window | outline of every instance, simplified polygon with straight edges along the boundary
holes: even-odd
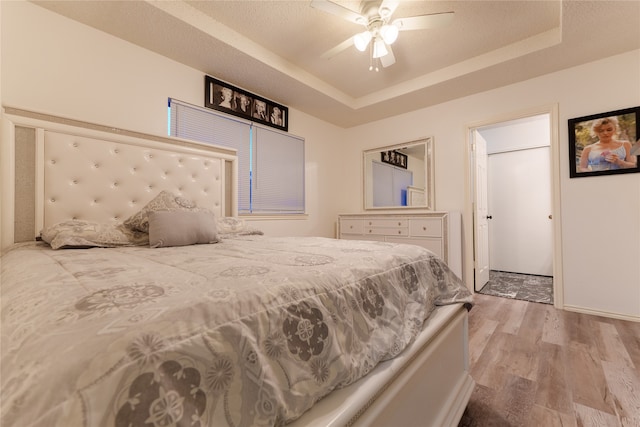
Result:
[[[304,214],[304,139],[233,117],[228,116],[169,98],[169,135],[182,138],[234,148],[238,155],[238,213],[243,214]]]

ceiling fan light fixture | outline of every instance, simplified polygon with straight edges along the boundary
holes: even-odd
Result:
[[[354,36],[353,41],[356,48],[360,51],[365,51],[365,50],[371,39],[371,33],[368,31],[364,31],[366,32],[359,33]]]
[[[391,25],[385,24],[380,28],[380,34],[385,43],[389,45],[393,44],[397,40],[399,29],[395,25]]]
[[[376,38],[373,45],[373,51],[372,56],[375,60],[375,58],[379,58],[387,55],[388,54],[388,50],[386,48],[384,41],[378,38]]]
[[[396,41],[400,31],[413,30],[419,30],[442,27],[453,19],[454,12],[447,12],[408,16],[395,19],[391,18],[401,0],[362,0],[360,6],[361,12],[359,13],[343,5],[344,1],[336,0],[311,0],[311,6],[356,24],[364,26],[367,31],[354,35],[323,54],[322,57],[328,59],[351,46],[355,46],[359,51],[364,52],[369,48],[370,70],[379,70],[379,66],[386,67],[393,65],[396,61],[392,46]]]

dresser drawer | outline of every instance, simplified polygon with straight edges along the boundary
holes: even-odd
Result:
[[[361,219],[340,219],[340,233],[343,234],[360,234],[360,235],[364,233],[364,221]]]
[[[443,223],[441,218],[419,218],[417,219],[411,219],[409,223],[410,236],[443,237]]]
[[[408,227],[408,220],[404,218],[392,218],[378,219],[366,218],[362,220],[364,221],[365,228],[404,228]]]
[[[392,236],[409,236],[409,231],[408,227],[370,227],[365,225],[365,235]]]

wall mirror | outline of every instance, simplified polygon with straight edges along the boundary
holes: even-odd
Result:
[[[364,210],[381,209],[414,208],[435,210],[434,185],[434,159],[432,137],[400,144],[363,151],[364,206]]]

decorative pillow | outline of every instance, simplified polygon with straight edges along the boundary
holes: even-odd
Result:
[[[263,232],[246,224],[246,222],[243,218],[235,217],[216,217],[218,237],[221,238],[231,238],[236,236],[249,235],[263,235]]]
[[[77,220],[69,220],[54,225],[42,230],[41,235],[42,240],[49,244],[53,249],[70,248],[108,247],[129,246],[138,246],[147,245],[149,242],[147,234],[129,229],[121,223],[98,223],[89,221]]]
[[[214,214],[208,211],[154,211],[149,213],[149,244],[153,248],[199,244],[217,243],[218,239],[216,233],[216,220]]]
[[[199,210],[194,202],[185,198],[177,196],[169,191],[162,191],[138,212],[126,220],[124,221],[124,225],[132,229],[148,233],[149,231],[149,213],[155,211],[175,211],[182,210],[184,211]]]

